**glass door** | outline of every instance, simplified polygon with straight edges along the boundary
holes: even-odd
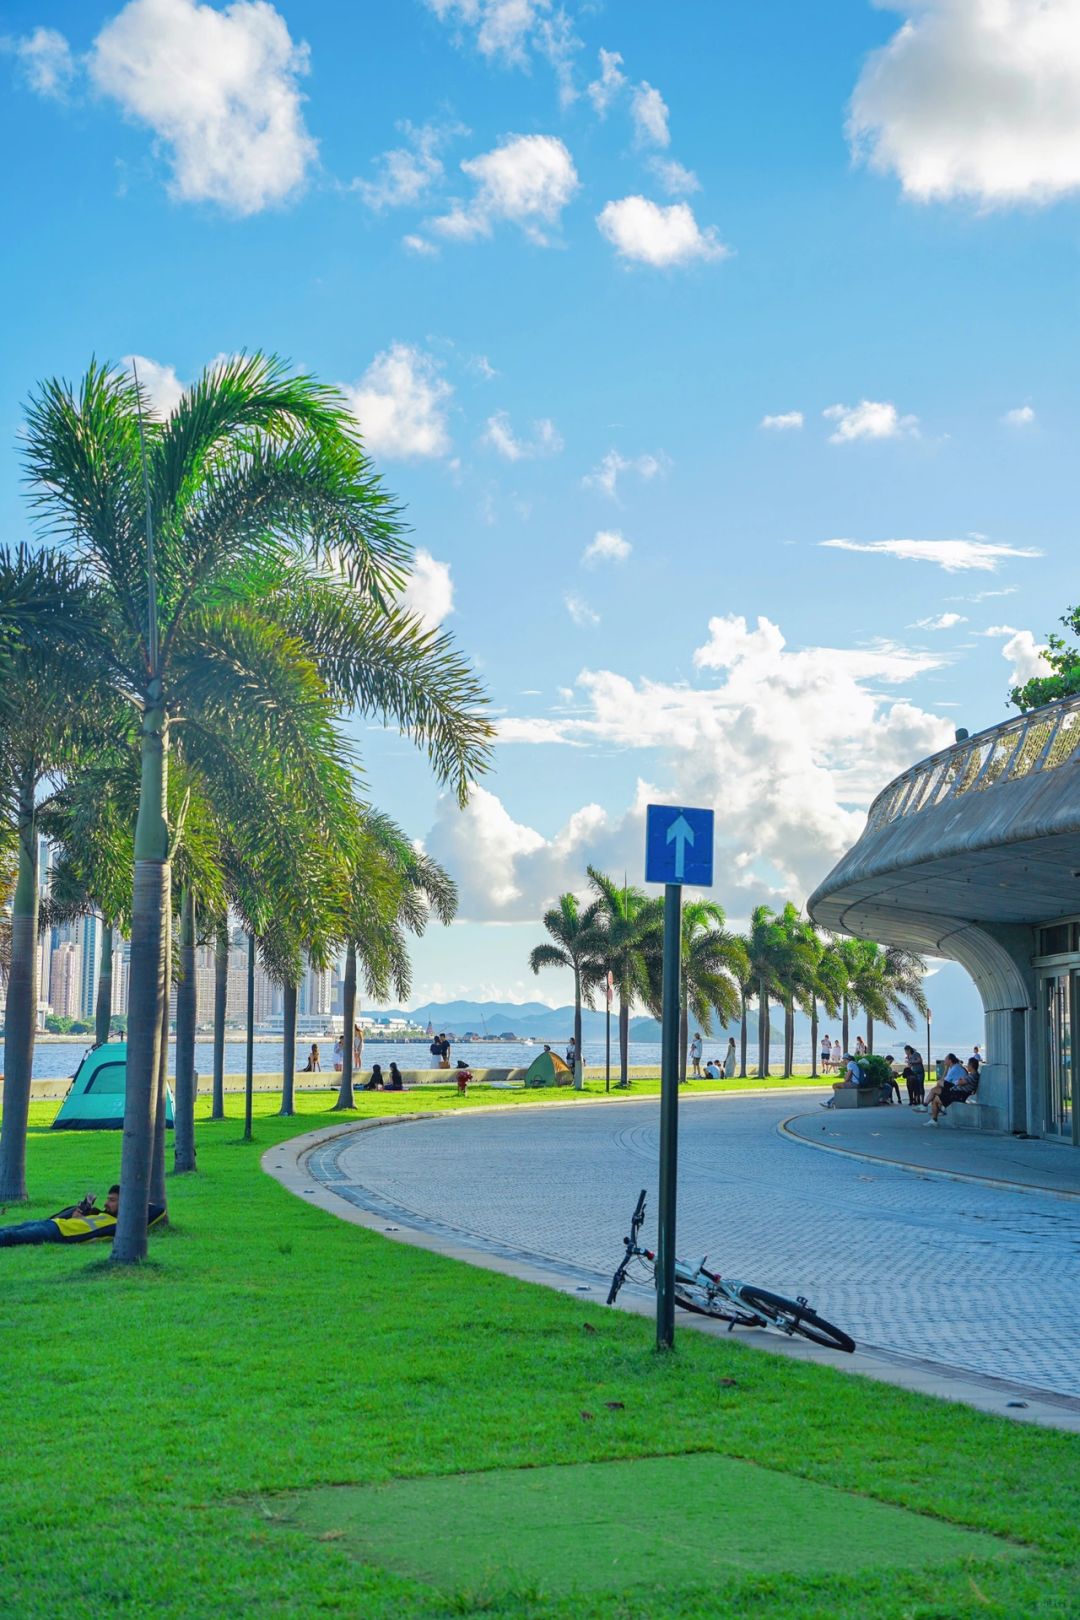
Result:
[[[1073,1140],[1074,1130],[1073,1089],[1072,1012],[1077,1003],[1079,974],[1062,969],[1060,973],[1044,978],[1046,1107],[1045,1114],[1045,1129],[1049,1133]]]

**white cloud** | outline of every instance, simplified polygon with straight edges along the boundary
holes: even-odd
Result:
[[[761,617],[754,628],[735,615],[710,619],[708,637],[694,654],[699,686],[630,679],[611,671],[583,671],[570,698],[577,712],[569,717],[506,719],[499,724],[502,743],[652,751],[651,783],[639,777],[636,793],[621,815],[588,803],[550,838],[516,822],[497,799],[458,819],[448,801],[427,844],[432,854],[445,861],[462,886],[464,916],[529,920],[559,891],[581,888],[587,861],[613,871],[639,866],[647,801],[709,804],[718,808],[719,864],[730,890],[721,900],[738,899],[739,889],[804,896],[862,830],[864,808],[883,785],[911,763],[953,740],[951,723],[916,706],[896,690],[918,674],[941,667],[942,658],[886,642],[855,649],[817,647],[789,650],[778,627]],[[489,827],[493,857],[486,862]]]
[[[618,481],[623,472],[632,472],[647,482],[666,471],[669,464],[667,456],[662,452],[658,454],[647,453],[631,458],[625,457],[614,448],[605,454],[596,468],[582,479],[584,486],[597,489],[612,499],[618,499]]]
[[[564,599],[566,610],[573,624],[579,628],[592,628],[600,623],[600,617],[583,598],[573,593],[568,593]]]
[[[234,0],[224,11],[193,0],[132,0],[97,35],[87,63],[93,87],[116,100],[131,119],[146,125],[169,152],[173,175],[171,193],[184,201],[210,201],[237,215],[249,215],[290,198],[302,186],[318,150],[304,123],[298,80],[308,69],[308,46],[294,43],[283,18],[267,0]]]
[[[938,615],[926,617],[918,620],[910,627],[936,631],[948,630],[959,624],[967,622],[967,617],[952,611],[946,611]]]
[[[445,406],[453,390],[441,375],[432,357],[408,345],[397,342],[377,356],[357,384],[343,390],[360,427],[365,446],[371,455],[395,459],[444,456],[450,448]]]
[[[602,530],[597,532],[594,538],[586,547],[582,556],[583,563],[590,566],[602,561],[625,562],[632,552],[632,545],[620,532]]]
[[[681,202],[664,207],[640,195],[631,195],[617,201],[608,202],[597,217],[598,228],[624,259],[663,268],[684,264],[697,260],[718,260],[729,256],[730,251],[720,240],[715,226],[700,228],[689,205]]]
[[[148,396],[155,412],[162,417],[169,415],[181,399],[186,386],[178,377],[174,368],[141,355],[129,354],[122,357],[121,364],[125,370],[137,369],[139,383]]]
[[[549,135],[512,136],[494,150],[461,163],[462,171],[475,182],[475,192],[469,203],[455,202],[448,213],[430,220],[430,227],[447,236],[463,240],[490,235],[495,224],[503,219],[519,226],[532,241],[545,245],[549,239],[543,227],[558,226],[562,212],[580,185],[570,153],[560,139]]]
[[[63,100],[77,72],[77,65],[67,40],[63,34],[53,28],[39,27],[28,35],[16,38],[0,38],[0,51],[7,51],[17,58],[24,76],[31,89],[41,96]]]
[[[563,449],[563,441],[554,423],[545,417],[534,422],[532,440],[520,440],[514,434],[509,416],[506,411],[498,411],[488,418],[483,440],[507,460],[513,461],[532,459],[557,453]]]
[[[439,247],[423,237],[413,233],[409,233],[402,237],[402,245],[411,253],[420,257],[438,257],[440,253]]]
[[[1036,413],[1029,404],[1007,411],[1002,418],[1003,423],[1015,427],[1024,427],[1032,425],[1036,418]]]
[[[1028,558],[1042,556],[1036,548],[1023,548],[991,543],[979,535],[962,539],[932,540],[901,539],[861,542],[839,538],[818,542],[825,548],[894,556],[902,560],[930,562],[949,572],[974,570],[995,571],[1001,559],[1009,557]]]
[[[433,125],[415,126],[406,120],[397,126],[405,137],[406,145],[386,151],[373,161],[379,172],[374,180],[355,179],[351,188],[359,194],[367,206],[376,212],[414,204],[442,178],[445,169],[438,152],[456,135],[467,133],[461,125]]]
[[[569,16],[563,7],[548,0],[425,0],[428,6],[440,20],[453,26],[459,40],[471,37],[480,54],[507,67],[528,68],[534,54],[548,61],[554,72],[563,104],[573,101],[575,94],[572,81],[573,60],[581,42],[574,36]]]
[[[668,126],[669,110],[659,91],[643,80],[633,91],[631,99],[631,112],[636,138],[639,144],[649,144],[665,148],[670,144],[670,134]]]
[[[621,70],[623,59],[620,53],[599,49],[600,74],[597,79],[588,84],[587,93],[598,116],[604,117],[610,105],[619,95],[628,81]]]
[[[478,375],[485,381],[493,381],[499,374],[486,355],[481,354],[472,357],[467,363],[468,369]]]
[[[400,597],[401,604],[409,613],[419,617],[427,629],[436,629],[453,610],[454,590],[449,563],[436,560],[426,549],[420,548],[416,552],[410,577]]]
[[[829,439],[833,443],[845,443],[863,439],[884,439],[918,435],[918,419],[915,415],[900,416],[894,404],[887,402],[876,402],[863,399],[856,407],[837,404],[824,410],[823,417],[838,424]]]
[[[869,56],[852,96],[848,131],[855,153],[880,172],[894,172],[908,194],[922,201],[968,196],[987,206],[1049,201],[1080,188],[1080,0],[877,0],[903,15],[903,25],[886,45]]]
[[[676,160],[653,155],[647,161],[649,169],[656,177],[668,195],[677,196],[689,195],[701,189],[701,184],[696,174]]]
[[[1037,643],[1031,631],[1018,629],[1002,647],[1002,656],[1010,663],[1010,685],[1024,685],[1028,680],[1051,674],[1052,670],[1045,656],[1047,650],[1045,645]]]
[[[759,426],[763,429],[775,431],[786,431],[803,429],[804,417],[801,411],[795,410],[790,412],[764,416]]]

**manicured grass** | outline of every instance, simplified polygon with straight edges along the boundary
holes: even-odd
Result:
[[[656,1357],[649,1323],[398,1244],[307,1207],[258,1171],[265,1147],[325,1120],[326,1095],[305,1094],[296,1120],[270,1118],[274,1098],[260,1097],[255,1144],[240,1143],[239,1098],[228,1099],[233,1118],[199,1127],[199,1173],[170,1183],[171,1229],[151,1238],[151,1264],[133,1273],[111,1268],[100,1252],[54,1248],[0,1251],[0,1307],[6,1419],[0,1482],[0,1616],[7,1620],[65,1620],[82,1612],[188,1620],[242,1616],[363,1616],[365,1620],[471,1614],[631,1620],[648,1616],[873,1617],[1063,1616],[1076,1610],[1075,1534],[1080,1445],[1074,1437],[1033,1429],[685,1331],[675,1357]],[[749,1571],[691,1557],[667,1564],[657,1584],[569,1597],[501,1571],[458,1569],[449,1591],[362,1559],[338,1531],[290,1521],[289,1492],[520,1467],[713,1452],[1027,1545],[1028,1557],[930,1557],[922,1568],[851,1571],[849,1523],[840,1497],[834,1539],[846,1554],[796,1576],[776,1567],[763,1521],[761,1566]],[[56,1105],[36,1106],[30,1165],[35,1213],[116,1179],[117,1135],[44,1131]],[[647,1490],[628,1509],[626,1536],[648,1546],[653,1524]],[[364,1113],[411,1111],[416,1098],[365,1094]],[[563,1504],[568,1523],[581,1517],[572,1490]]]

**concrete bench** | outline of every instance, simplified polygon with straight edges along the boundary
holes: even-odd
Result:
[[[869,1107],[883,1105],[886,1100],[884,1088],[875,1085],[863,1086],[854,1086],[843,1083],[833,1083],[834,1105],[836,1109]]]
[[[943,1111],[942,1117],[946,1123],[957,1129],[1005,1131],[1004,1112],[1001,1108],[974,1100],[965,1102],[955,1102]]]

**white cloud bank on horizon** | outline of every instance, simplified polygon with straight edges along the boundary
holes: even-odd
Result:
[[[863,542],[840,537],[818,542],[822,548],[891,556],[906,561],[930,562],[949,572],[974,570],[995,571],[1000,560],[1007,558],[1037,558],[1043,555],[1039,549],[1028,547],[1017,547],[988,542],[983,536],[972,536],[962,539],[931,540],[897,539]]]
[[[596,219],[597,227],[622,259],[659,268],[668,268],[700,261],[717,261],[729,257],[731,250],[720,240],[716,226],[700,227],[690,206],[684,202],[664,206],[638,194],[607,203]]]
[[[358,383],[342,387],[349,406],[357,421],[368,454],[389,459],[436,458],[449,453],[450,441],[445,407],[453,391],[430,355],[398,341],[376,356]]]
[[[716,806],[721,870],[730,874],[728,897],[749,889],[803,898],[861,831],[864,807],[887,780],[952,739],[952,724],[887,691],[943,664],[942,656],[885,642],[852,649],[817,647],[789,650],[778,627],[762,616],[752,628],[742,616],[710,618],[707,639],[694,653],[694,665],[714,684],[690,686],[585,669],[575,685],[573,715],[501,720],[500,742],[609,750],[646,749],[658,752],[664,786],[640,779],[632,803],[618,814],[593,803],[583,805],[551,838],[515,821],[495,794],[482,788],[461,815],[449,799],[443,800],[425,847],[453,871],[460,888],[463,920],[512,921],[535,918],[544,904],[564,889],[582,890],[586,862],[617,871],[640,864],[645,804],[662,800]]]
[[[518,226],[531,241],[542,246],[550,245],[549,227],[558,227],[562,212],[581,185],[570,152],[559,138],[546,135],[509,136],[503,143],[488,152],[462,162],[460,168],[476,185],[469,202],[453,201],[448,212],[428,220],[428,228],[454,240],[470,240],[491,235],[496,224],[504,221]]]
[[[855,156],[880,173],[896,173],[906,194],[923,202],[967,197],[986,207],[1048,202],[1080,189],[1080,0],[875,0],[904,17],[898,33],[867,58],[851,99],[848,134]]]

